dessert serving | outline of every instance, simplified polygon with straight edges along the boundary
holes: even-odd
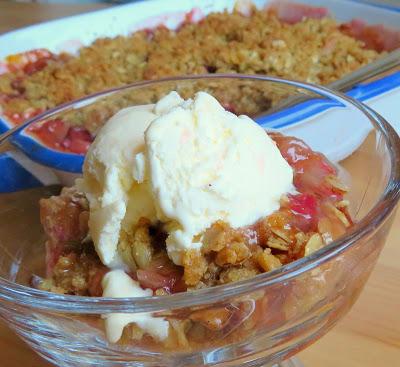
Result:
[[[62,190],[57,184],[2,196],[3,208],[0,212],[1,263],[0,270],[0,316],[25,341],[43,357],[58,366],[128,365],[157,366],[273,365],[292,366],[283,362],[324,335],[347,313],[357,299],[375,264],[386,238],[400,193],[400,141],[394,130],[377,115],[370,115],[363,105],[338,93],[303,83],[258,76],[206,76],[147,82],[116,90],[103,92],[94,98],[79,100],[34,119],[30,124],[38,125],[54,119],[69,120],[71,112],[84,114],[106,102],[122,100],[128,95],[136,102],[123,106],[110,118],[103,114],[103,123],[86,157],[83,173]],[[275,92],[301,100],[301,104],[261,116],[271,120],[295,119],[308,129],[282,128],[283,136],[272,130],[265,131],[250,118],[235,113],[236,97],[227,101],[212,93],[214,85]],[[315,142],[326,141],[321,125],[340,126],[344,123],[370,131],[368,137],[349,150],[340,143],[349,137],[339,128],[334,149],[340,153],[340,161],[318,154]],[[314,103],[327,108],[306,115],[302,108]],[[163,92],[153,105],[148,105],[145,98],[155,90]],[[22,128],[0,137],[0,144],[15,138]],[[332,147],[319,145],[328,157]]]
[[[353,225],[345,195],[349,188],[340,180],[336,169],[322,154],[312,151],[302,140],[273,132],[267,133],[249,117],[228,112],[211,94],[199,92],[191,99],[184,100],[177,92],[171,92],[154,104],[128,107],[119,111],[100,129],[86,156],[82,178],[77,180],[75,186],[63,189],[61,195],[40,200],[40,217],[47,237],[46,248],[47,277],[33,281],[36,288],[62,294],[115,298],[162,296],[206,288],[244,280],[273,270],[309,255],[342,236]],[[268,318],[269,311],[279,309],[280,319],[290,319],[299,307],[307,309],[307,304],[323,298],[336,281],[334,267],[331,272],[304,283],[299,282],[296,288],[283,284],[277,288],[277,297],[265,296],[261,290],[257,296],[217,305],[212,308],[166,316],[145,313],[137,314],[111,313],[103,315],[107,337],[110,342],[162,345],[167,348],[193,348],[220,340],[236,340],[251,332],[255,324],[273,324],[280,320]]]

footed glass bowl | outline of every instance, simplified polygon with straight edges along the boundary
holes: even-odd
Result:
[[[148,298],[112,299],[60,295],[44,292],[30,287],[34,278],[45,274],[45,238],[39,221],[38,200],[58,192],[61,186],[43,187],[0,196],[0,316],[29,346],[57,366],[243,366],[298,365],[290,358],[325,334],[347,313],[358,297],[383,247],[399,197],[400,157],[400,141],[393,129],[381,117],[358,102],[324,88],[292,81],[256,76],[211,75],[144,82],[105,92],[70,103],[35,118],[0,137],[1,144],[9,141],[21,147],[28,156],[44,167],[52,167],[61,184],[68,184],[78,175],[84,157],[64,150],[65,140],[49,142],[49,135],[43,137],[43,125],[52,139],[60,138],[57,129],[64,124],[78,126],[74,131],[93,134],[116,111],[126,106],[153,103],[173,89],[186,98],[201,90],[210,92],[227,108],[237,113],[246,113],[266,128],[280,130],[284,133],[302,138],[315,150],[322,151],[337,166],[342,178],[351,188],[347,198],[355,224],[339,239],[309,256],[270,272],[242,281],[193,292]],[[151,312],[153,316],[167,318],[172,326],[176,320],[186,320],[195,313],[212,314],[222,308],[234,310],[226,328],[218,332],[210,332],[206,337],[188,323],[190,338],[180,338],[180,331],[176,330],[175,342],[168,345],[153,342],[146,338],[138,342],[128,340],[110,345],[105,336],[101,315],[112,313],[136,313]]]

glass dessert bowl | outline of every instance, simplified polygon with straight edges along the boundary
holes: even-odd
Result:
[[[327,194],[325,185],[313,185],[319,195],[339,195],[332,210],[345,226],[339,226],[338,221],[320,216],[314,230],[304,230],[307,245],[312,238],[309,249],[289,261],[285,252],[285,233],[281,233],[266,247],[267,255],[259,264],[267,272],[250,277],[235,277],[236,282],[216,282],[212,287],[175,293],[169,287],[164,294],[156,291],[154,296],[123,299],[56,294],[33,288],[57,290],[45,285],[45,236],[39,221],[38,199],[50,196],[50,188],[23,192],[6,198],[7,209],[3,213],[1,232],[3,257],[1,271],[0,293],[2,318],[31,346],[41,355],[60,366],[89,366],[95,364],[106,366],[159,365],[270,365],[287,359],[326,333],[350,308],[357,298],[373,267],[383,245],[399,195],[399,143],[397,135],[385,121],[365,107],[341,95],[311,85],[265,77],[233,76],[215,76],[183,78],[146,82],[102,93],[61,107],[37,118],[18,128],[2,139],[17,141],[20,136],[29,137],[29,132],[55,121],[69,122],[82,121],[100,125],[122,107],[155,103],[173,90],[185,98],[194,97],[195,92],[205,91],[215,96],[222,106],[238,114],[247,113],[264,127],[282,127],[285,134],[298,135],[314,148],[320,146],[329,159],[338,177],[350,187],[348,193],[340,181],[330,177],[331,186],[337,189]],[[106,337],[103,318],[124,313],[132,320],[145,316],[169,324],[169,337],[162,344],[138,327],[127,327],[119,343],[110,343]],[[289,209],[306,221],[311,218],[310,207],[314,208],[308,197],[301,196]],[[294,165],[309,156],[307,148],[297,141],[292,145],[286,146],[287,160],[292,159]],[[63,169],[62,159],[82,159],[60,152],[58,170]],[[353,125],[354,134],[349,138],[342,124]],[[69,258],[59,270],[60,274],[69,273]],[[283,152],[285,144],[275,134],[275,139]],[[216,263],[222,267],[228,265],[220,258],[218,252]],[[311,169],[321,162],[319,158],[311,160]],[[246,263],[233,264],[239,269],[247,268]],[[339,139],[329,140],[339,129]],[[58,223],[57,215],[50,216],[50,220]],[[334,242],[325,238],[332,233]],[[30,155],[38,161],[46,158]]]

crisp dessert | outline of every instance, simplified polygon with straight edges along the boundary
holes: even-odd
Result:
[[[175,92],[171,92],[154,105],[133,106],[120,111],[105,124],[90,147],[85,160],[82,179],[78,179],[74,187],[63,189],[60,195],[40,200],[41,219],[47,238],[47,278],[39,282],[38,287],[43,290],[72,295],[123,297],[161,296],[179,292],[187,292],[246,279],[273,270],[310,254],[343,235],[352,222],[348,212],[348,203],[344,198],[347,188],[338,179],[336,169],[319,153],[314,152],[301,140],[276,133],[267,133],[249,117],[229,112],[212,96],[204,92],[197,93],[193,99],[184,100]],[[159,317],[149,314],[110,314],[104,316],[107,336],[110,342],[135,339],[137,343],[146,342],[161,343],[167,347],[190,347],[218,338],[234,337],[258,322],[273,300],[261,295],[255,300],[246,299],[234,304],[220,305],[213,310],[193,312],[178,318]],[[308,284],[301,298],[320,297],[321,287]],[[291,313],[291,307],[287,302],[281,313]],[[247,328],[237,328],[246,321]]]
[[[56,54],[44,49],[30,51],[22,54],[9,56],[3,66],[3,73],[0,77],[0,104],[3,116],[15,123],[19,123],[45,110],[90,94],[137,81],[156,79],[163,77],[210,73],[235,73],[268,75],[322,84],[327,84],[375,60],[387,52],[400,46],[400,34],[380,26],[369,26],[357,20],[341,25],[330,17],[327,9],[277,1],[271,8],[258,10],[248,6],[250,2],[245,2],[232,13],[214,13],[204,17],[196,11],[189,13],[185,22],[176,30],[170,30],[161,25],[157,28],[140,30],[127,37],[98,39],[91,45],[80,49],[77,55],[63,53]],[[56,119],[32,128],[32,132],[52,148],[77,153],[85,153],[104,119],[106,113],[109,117],[123,107],[117,104],[83,117],[76,116],[64,121]],[[269,98],[260,98],[258,92],[250,88],[243,88],[238,94],[235,87],[224,91],[229,94],[228,101],[236,100],[235,113],[253,115],[260,106],[267,107],[276,98],[268,92]],[[147,103],[155,103],[160,97],[149,96]],[[223,103],[223,94],[217,96]],[[136,103],[127,100],[127,105]]]

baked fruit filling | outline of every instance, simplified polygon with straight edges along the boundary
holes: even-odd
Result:
[[[39,289],[69,295],[119,297],[161,296],[216,286],[247,279],[274,270],[311,254],[343,235],[352,224],[345,195],[348,189],[338,176],[338,171],[321,153],[315,152],[301,140],[273,132],[267,133],[246,116],[237,116],[227,111],[211,96],[201,92],[192,100],[184,101],[173,91],[155,105],[133,107],[121,111],[106,123],[90,149],[85,161],[83,180],[78,180],[75,186],[63,189],[59,195],[40,200],[40,217],[47,237],[46,248],[47,277],[36,284]],[[255,322],[258,312],[255,305],[239,302],[210,310],[205,314],[197,310],[184,320],[157,318],[146,314],[146,319],[131,318],[119,329],[115,328],[117,314],[105,318],[107,335],[110,341],[145,338],[171,346],[181,343],[183,337],[190,346],[214,332],[221,336],[245,319]],[[281,162],[268,167],[268,157],[258,156],[257,146],[271,143],[271,157],[276,153]],[[267,211],[259,211],[255,221],[236,226],[239,220],[252,221],[240,209],[252,211],[257,202],[271,206]],[[235,140],[237,135],[246,141],[249,132],[256,134],[254,148]],[[238,180],[235,174],[250,174],[250,181],[241,176],[242,183],[223,180]],[[117,148],[110,148],[110,141],[119,138]],[[209,155],[204,146],[217,155],[222,152],[218,159]],[[267,307],[261,297],[256,303],[257,307]],[[253,203],[249,206],[244,201],[234,202],[238,196]],[[209,183],[196,186],[205,176]],[[278,190],[271,200],[263,198]],[[264,172],[270,167],[276,167],[276,172]],[[270,189],[263,192],[265,183]],[[219,135],[221,127],[225,137]],[[250,150],[249,157],[243,152]],[[200,210],[192,204],[198,203]]]

